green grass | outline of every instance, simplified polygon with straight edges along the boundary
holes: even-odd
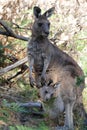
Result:
[[[9,130],[50,130],[46,125],[46,123],[45,125],[43,121],[42,123],[40,123],[38,127],[32,128],[34,127],[27,127],[22,125],[18,126],[20,125],[14,126],[9,126]]]

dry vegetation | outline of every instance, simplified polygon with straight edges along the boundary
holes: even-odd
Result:
[[[13,103],[32,101],[36,101],[38,100],[37,91],[36,89],[31,89],[29,85],[28,74],[28,68],[26,60],[26,64],[23,64],[17,67],[12,70],[7,72],[2,75],[1,73],[3,68],[7,67],[26,57],[26,51],[28,37],[29,39],[31,35],[31,28],[33,20],[33,15],[32,8],[36,5],[40,6],[43,10],[43,11],[49,8],[50,7],[55,6],[55,11],[54,15],[50,18],[51,24],[50,37],[49,35],[50,40],[60,48],[65,51],[75,59],[82,68],[85,74],[86,82],[86,87],[87,85],[87,1],[85,0],[46,0],[48,1],[42,0],[12,0],[14,1],[8,0],[1,0],[0,9],[0,105],[1,103],[0,112],[0,125],[22,125],[22,123],[20,122],[19,117],[18,109],[16,110],[11,108],[7,108],[6,105],[9,101],[9,103]],[[52,121],[50,124],[50,120],[47,124],[45,119],[38,119],[37,122],[34,118],[32,121],[31,117],[28,117],[28,122],[25,122],[25,126],[29,126],[28,130],[33,130],[29,127],[33,127],[33,129],[36,129],[36,125],[40,130],[48,130],[47,126],[53,126]],[[85,107],[87,110],[87,89],[85,89],[83,94]],[[76,130],[84,129],[80,127],[78,122],[78,124]],[[10,130],[14,130],[17,128],[10,128]],[[15,103],[12,108],[16,108]],[[38,122],[42,123],[38,126]],[[22,129],[22,126],[21,126],[20,130]],[[4,127],[1,129],[4,130]],[[27,128],[25,129],[22,130],[26,130]]]

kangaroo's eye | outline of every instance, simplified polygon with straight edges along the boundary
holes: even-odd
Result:
[[[38,25],[40,28],[43,24],[44,23],[38,23]]]
[[[50,23],[48,23],[48,26],[50,26]]]

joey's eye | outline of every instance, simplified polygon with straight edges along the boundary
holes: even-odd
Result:
[[[49,92],[46,90],[45,93],[46,94]]]
[[[38,23],[38,25],[40,28],[43,24],[44,23]]]

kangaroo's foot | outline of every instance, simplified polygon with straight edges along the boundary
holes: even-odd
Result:
[[[68,130],[70,129],[66,126],[59,126],[55,127],[55,130]]]

